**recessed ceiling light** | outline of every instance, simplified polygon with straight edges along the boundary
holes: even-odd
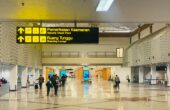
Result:
[[[108,10],[113,2],[115,1],[113,0],[100,0],[100,1],[96,9],[96,11],[108,11]]]

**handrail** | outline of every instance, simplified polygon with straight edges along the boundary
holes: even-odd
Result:
[[[87,52],[87,56],[90,57],[95,58],[93,57],[101,58],[105,58],[105,57],[109,58],[113,58],[117,57],[116,52],[108,51],[95,51],[91,52]]]
[[[44,51],[46,52],[42,52],[42,57],[80,57],[80,52],[76,51]]]
[[[67,58],[77,58],[81,57],[81,53],[78,51],[44,51],[46,52],[42,52],[42,57],[59,57],[64,58],[62,57]],[[84,55],[90,58],[116,58],[117,56],[116,57],[116,52],[108,51],[91,51],[93,52],[88,52]]]

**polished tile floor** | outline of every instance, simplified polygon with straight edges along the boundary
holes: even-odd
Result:
[[[112,82],[95,79],[93,80],[92,84],[85,83],[81,83],[81,81],[74,79],[68,79],[68,80],[65,87],[60,87],[58,96],[54,96],[54,91],[52,90],[49,97],[46,96],[46,89],[44,84],[43,90],[34,90],[33,86],[26,89],[21,89],[16,92],[10,92],[0,96],[0,110],[170,110],[170,88],[162,86],[158,86],[144,85],[121,83],[120,85],[120,89],[118,90],[113,89],[113,85]]]

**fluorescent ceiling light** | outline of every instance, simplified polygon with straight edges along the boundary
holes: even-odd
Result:
[[[96,11],[108,11],[108,10],[113,2],[115,1],[113,0],[100,0],[100,1],[96,9]]]

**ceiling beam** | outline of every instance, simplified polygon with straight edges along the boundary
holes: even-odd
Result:
[[[129,33],[99,33],[99,37],[130,37],[131,34]]]
[[[130,37],[131,37],[139,33],[147,28],[148,28],[154,24],[145,24],[141,26],[138,27],[140,28],[138,28],[134,31],[130,33]]]

